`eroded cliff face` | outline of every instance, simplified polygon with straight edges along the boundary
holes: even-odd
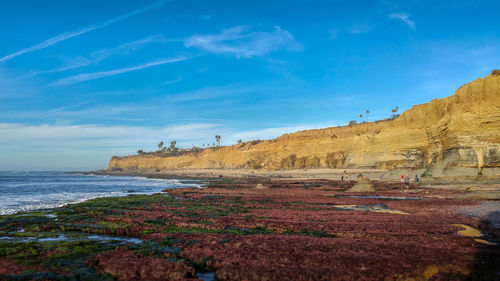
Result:
[[[402,168],[427,168],[429,172],[444,174],[449,170],[459,174],[496,173],[500,170],[500,74],[493,73],[483,79],[478,79],[459,88],[453,96],[441,99],[436,99],[428,103],[414,106],[395,120],[303,131],[283,135],[276,139],[259,142],[249,142],[226,147],[207,149],[200,153],[175,157],[163,157],[151,155],[114,157],[109,161],[109,170],[140,171],[154,171],[205,168],[225,168],[229,169],[242,168],[273,170],[299,168],[357,168],[364,167],[385,169]]]

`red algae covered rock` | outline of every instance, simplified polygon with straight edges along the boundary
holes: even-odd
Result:
[[[2,280],[1,276],[6,275],[10,275],[17,274],[23,272],[27,270],[42,270],[43,267],[37,266],[39,267],[33,268],[35,267],[30,267],[17,263],[4,259],[0,258],[0,280]]]
[[[118,280],[141,280],[145,281],[176,280],[192,280],[196,278],[194,269],[182,262],[174,262],[159,258],[154,258],[142,256],[130,251],[120,249],[113,251],[100,254],[88,260],[86,265],[96,269],[99,274],[109,274],[113,276]]]
[[[197,273],[207,272],[218,280],[418,280],[495,280],[500,263],[499,239],[488,230],[483,220],[456,212],[463,206],[475,205],[477,201],[463,196],[466,191],[418,186],[410,188],[411,193],[403,189],[400,183],[373,181],[376,192],[348,192],[352,185],[343,185],[338,181],[320,180],[256,179],[221,179],[203,189],[189,188],[168,190],[170,197],[159,194],[92,200],[62,209],[57,220],[41,220],[40,225],[50,225],[47,229],[62,230],[69,237],[73,231],[79,231],[77,239],[90,233],[134,237],[136,241],[112,244],[79,241],[89,254],[83,272],[95,272],[85,267],[92,267],[99,274],[84,280],[108,279],[107,273],[118,280],[194,280]],[[62,253],[74,252],[76,244],[70,241],[41,247],[30,242],[31,247],[0,241],[0,280],[3,275],[23,274],[25,270],[32,270],[57,273],[60,264],[72,264],[72,256],[53,262]],[[21,228],[33,231],[34,218],[19,216],[6,221],[6,226],[0,228],[5,233]],[[482,232],[480,237],[469,237],[458,234],[465,226]],[[34,246],[40,248],[39,263],[34,263],[35,257],[31,251]],[[40,269],[19,264],[45,264]],[[254,189],[257,184],[265,185],[267,189]],[[479,243],[479,238],[491,243]]]

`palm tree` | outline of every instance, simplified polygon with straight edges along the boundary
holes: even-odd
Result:
[[[171,142],[170,141],[170,145],[169,150],[172,152],[176,152],[177,148],[176,147],[176,142],[175,140]]]
[[[215,135],[216,143],[217,143],[217,147],[220,147],[220,142],[221,136],[219,135]]]

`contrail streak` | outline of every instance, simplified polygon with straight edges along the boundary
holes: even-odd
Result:
[[[115,75],[143,69],[155,66],[187,60],[189,58],[183,57],[176,58],[168,59],[163,59],[143,64],[135,66],[107,71],[88,73],[81,74],[62,79],[50,84],[52,86],[64,86],[86,81],[98,79]]]
[[[130,17],[144,12],[153,9],[159,8],[170,0],[160,0],[143,7],[139,9],[133,11],[105,21],[100,22],[87,26],[71,31],[62,33],[39,43],[30,47],[22,49],[13,53],[0,58],[0,62],[6,61],[21,55],[45,48],[74,37],[76,37],[92,31],[106,27],[120,21],[122,21]]]

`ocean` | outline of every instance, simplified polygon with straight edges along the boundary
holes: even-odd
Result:
[[[96,175],[89,175],[76,173],[54,172],[24,172],[0,171],[0,215],[10,214],[22,211],[53,208],[68,204],[81,202],[87,200],[98,197],[125,196],[131,194],[151,194],[160,192],[165,189],[171,188],[194,187],[200,187],[195,181],[183,181],[175,179],[153,179],[141,177]]]

